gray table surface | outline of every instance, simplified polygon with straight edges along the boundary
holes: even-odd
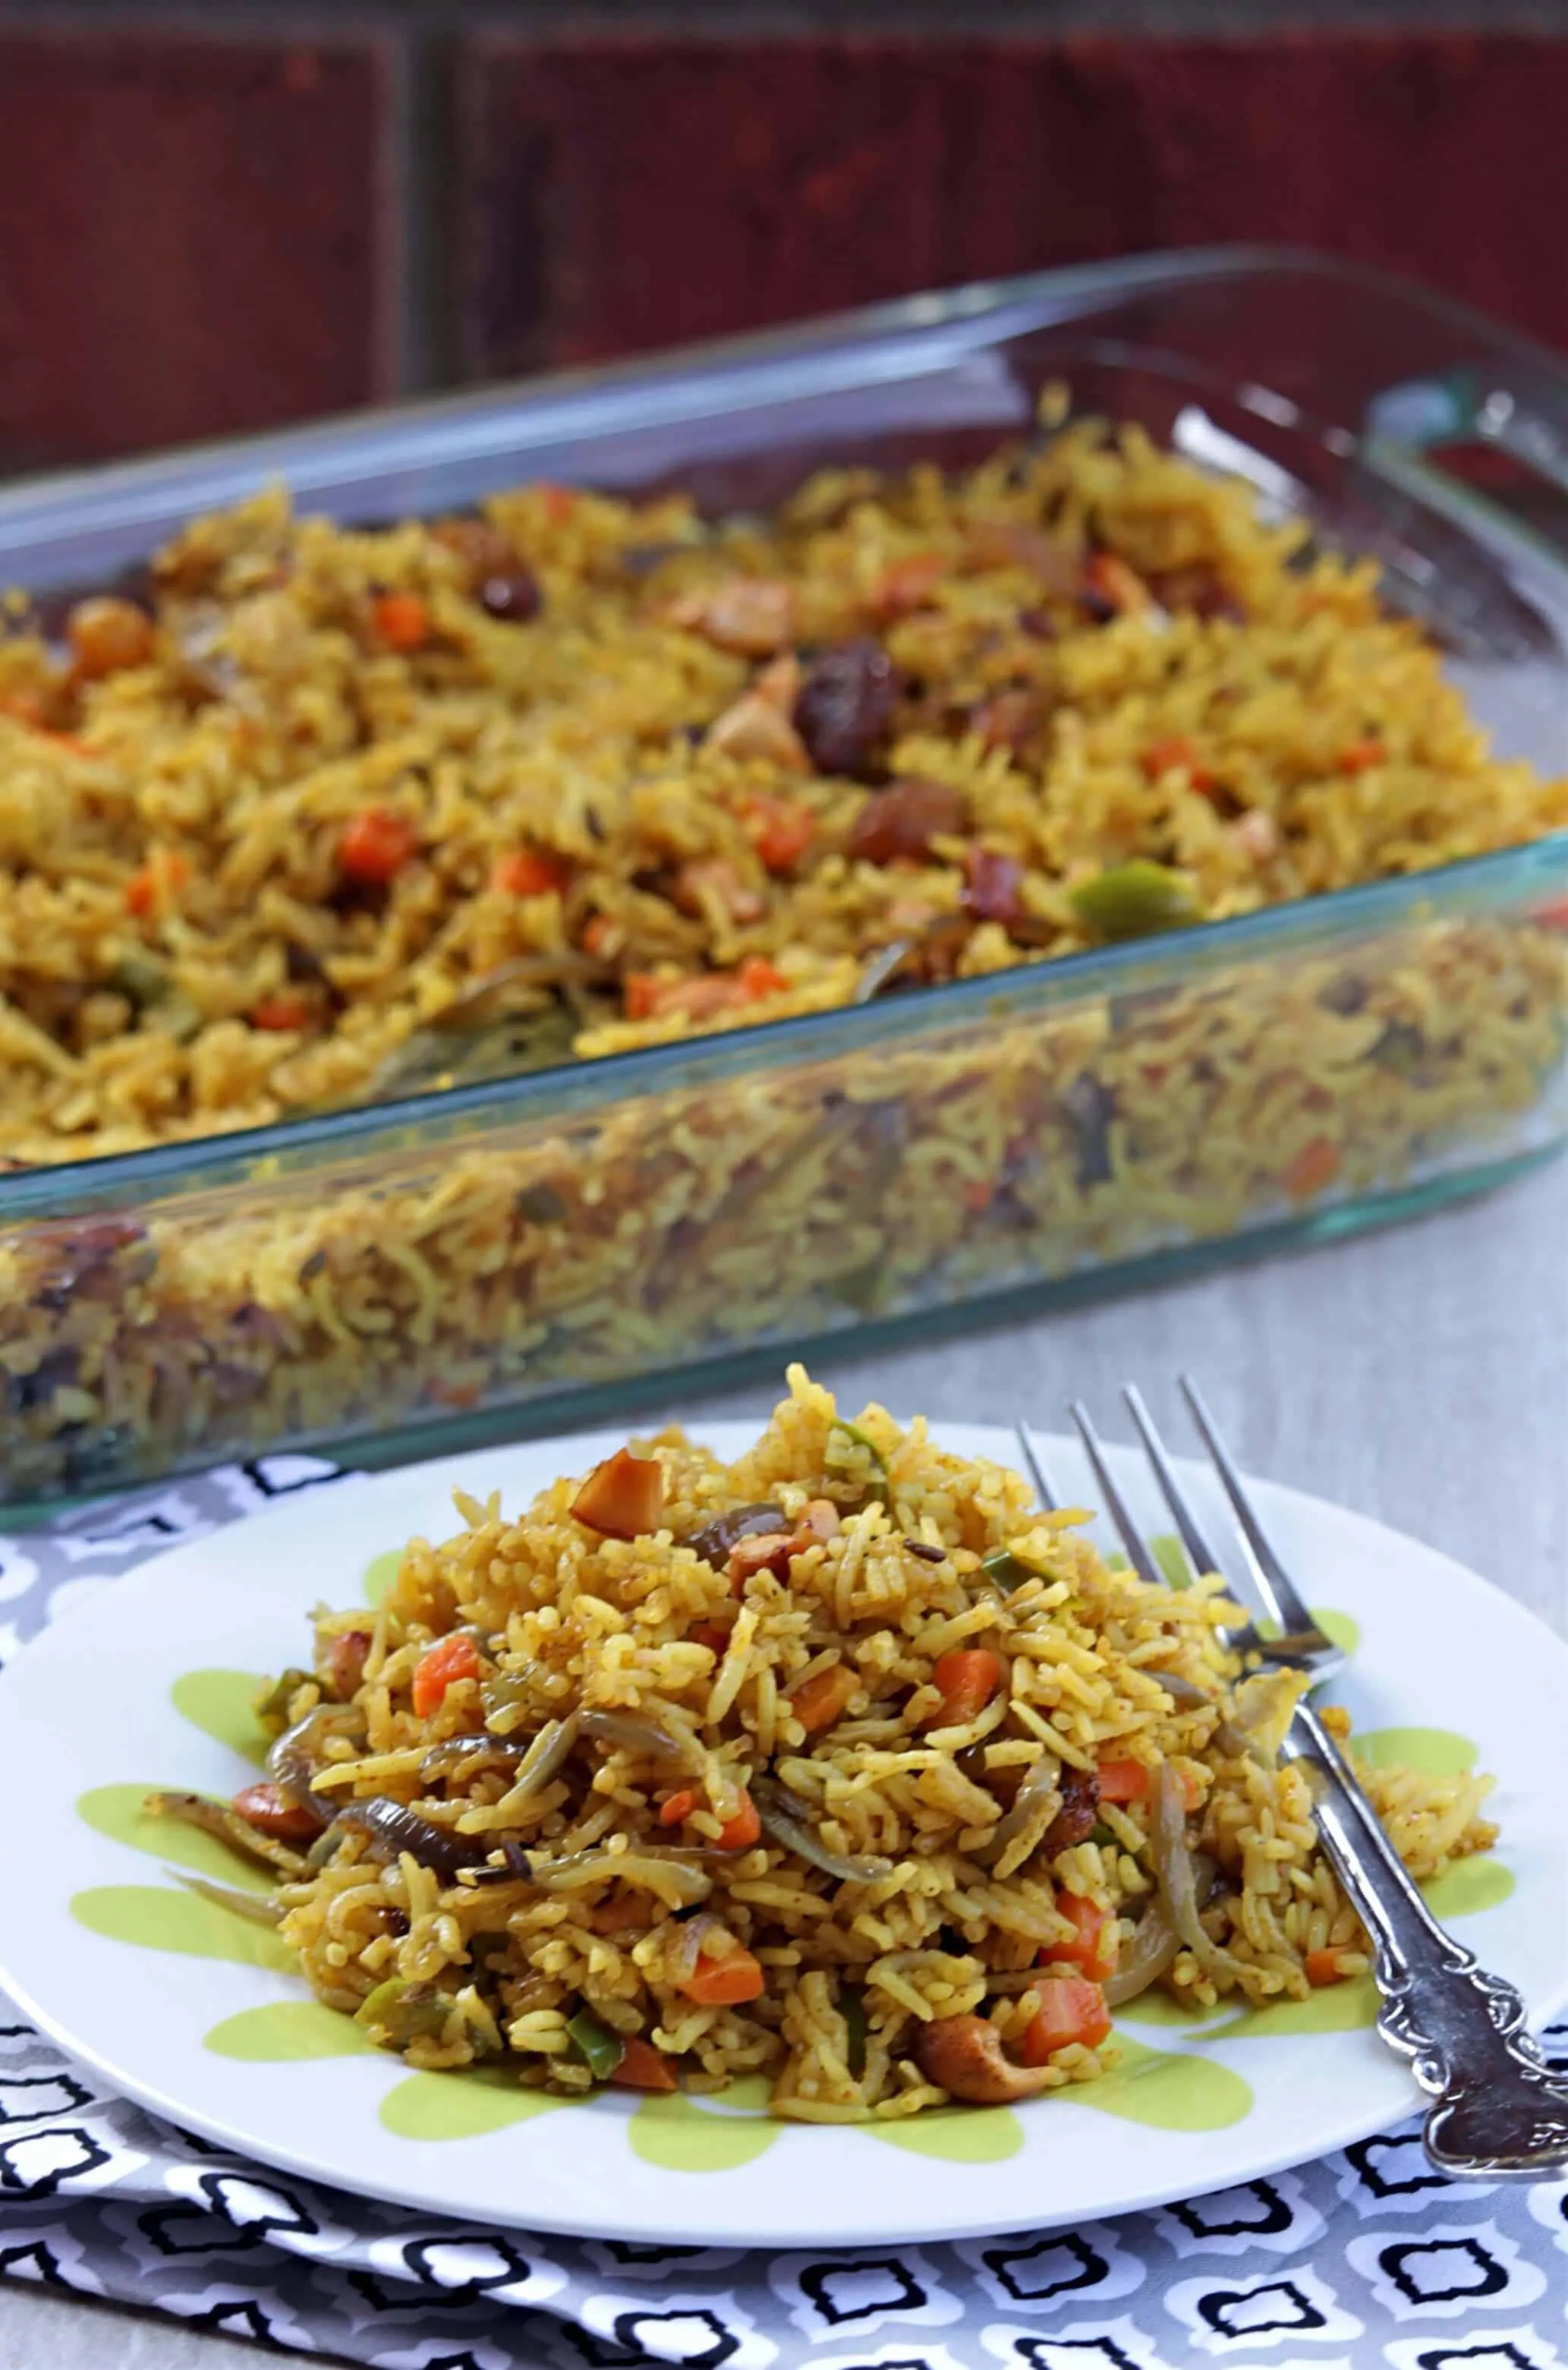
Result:
[[[1568,1162],[1558,1162],[1501,1192],[1404,1226],[1253,1268],[1237,1269],[1148,1294],[874,1359],[817,1358],[816,1369],[850,1401],[876,1396],[897,1411],[1009,1422],[1020,1412],[1050,1430],[1067,1396],[1085,1395],[1116,1431],[1116,1383],[1136,1377],[1158,1392],[1180,1366],[1195,1367],[1249,1469],[1312,1490],[1436,1544],[1495,1581],[1568,1635]],[[235,2341],[180,2330],[168,2322],[0,2285],[0,2370],[238,2370],[242,2353]],[[688,1416],[764,1412],[776,1393],[761,1385],[695,1404]],[[286,2370],[305,2370],[305,2356],[246,2351]]]

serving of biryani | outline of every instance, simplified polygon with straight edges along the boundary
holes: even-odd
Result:
[[[52,634],[19,595],[0,635],[0,1157],[13,1170],[75,1162],[68,1191],[93,1191],[93,1157],[199,1140],[418,1094],[419,1116],[372,1145],[296,1159],[294,1136],[235,1155],[220,1183],[128,1170],[88,1214],[77,1200],[0,1225],[0,1490],[24,1496],[105,1486],[281,1444],[340,1443],[1077,1275],[1537,1153],[1563,1134],[1568,907],[1535,892],[1402,909],[1382,923],[1216,945],[1185,926],[1279,907],[1537,839],[1568,823],[1568,786],[1493,756],[1420,626],[1382,604],[1375,572],[1260,516],[1255,496],[1126,430],[1047,416],[1037,435],[965,471],[823,472],[771,517],[704,519],[683,494],[632,501],[538,483],[489,500],[482,514],[358,530],[294,513],[281,490],[189,525],[135,591],[80,601]],[[889,998],[861,1028],[756,1034],[709,1075],[620,1064],[592,1099],[590,1063]],[[447,1122],[440,1089],[525,1071],[555,1071],[560,1102]],[[1142,972],[1082,963],[1048,998],[1039,966],[1129,944]],[[921,990],[956,978],[993,990],[944,1008]]]
[[[285,1672],[261,1705],[275,1735],[267,1778],[225,1802],[165,1794],[149,1806],[208,1827],[278,1871],[271,1901],[236,1893],[231,1905],[274,1921],[320,1998],[418,2067],[487,2065],[549,2090],[719,2088],[742,2075],[765,2075],[777,2115],[819,2123],[910,2115],[951,2100],[996,2105],[1097,2077],[1116,2062],[1111,2013],[1154,1985],[1193,2006],[1297,1999],[1367,1969],[1367,1942],[1317,1842],[1307,1777],[1278,1752],[1302,1681],[1238,1665],[1222,1631],[1241,1617],[1218,1578],[1173,1570],[1160,1588],[1101,1559],[1074,1513],[1041,1514],[1015,1473],[944,1452],[919,1419],[904,1431],[875,1405],[850,1422],[800,1368],[756,1446],[727,1467],[673,1431],[546,1489],[519,1518],[460,1499],[466,1528],[442,1547],[413,1541],[378,1613],[320,1613],[312,1667]],[[1364,1773],[1391,1839],[1420,1880],[1495,1840],[1481,1812],[1491,1779],[1383,1769]]]

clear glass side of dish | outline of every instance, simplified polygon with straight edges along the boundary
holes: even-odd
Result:
[[[728,1037],[201,1144],[0,1179],[0,1493],[13,1502],[99,1489],[271,1447],[330,1445],[382,1459],[624,1406],[699,1369],[709,1381],[846,1329],[914,1330],[1377,1221],[1506,1175],[1568,1134],[1568,844],[1558,841],[1162,939]],[[1324,543],[1376,554],[1390,599],[1424,617],[1501,748],[1551,767],[1568,763],[1568,575],[1549,542],[1446,464],[1511,422],[1534,421],[1531,466],[1553,482],[1552,423],[1568,420],[1568,377],[1489,327],[1385,284],[1307,261],[1180,257],[959,293],[690,358],[272,438],[0,495],[0,574],[59,597],[140,559],[178,519],[281,473],[311,505],[361,519],[448,507],[533,474],[623,488],[692,482],[708,508],[764,507],[824,462],[963,462],[1031,430],[1041,388],[1065,381],[1077,407],[1140,423],[1200,463],[1248,476],[1267,506],[1305,515]]]

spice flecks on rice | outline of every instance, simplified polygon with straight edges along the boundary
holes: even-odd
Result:
[[[1216,1577],[1159,1589],[1104,1564],[1075,1515],[1040,1515],[1017,1475],[956,1455],[873,1406],[850,1423],[801,1370],[754,1449],[727,1467],[673,1431],[544,1490],[520,1518],[469,1501],[463,1532],[441,1547],[414,1541],[379,1615],[323,1615],[313,1669],[273,1692],[273,1775],[235,1805],[269,1844],[309,1853],[279,1884],[281,1929],[320,1996],[422,2067],[508,2060],[525,2085],[709,2088],[765,2070],[778,2113],[815,2123],[908,2115],[949,2098],[991,2102],[1094,2079],[1115,2057],[1110,2009],[1153,1982],[1192,2003],[1299,1997],[1365,1968],[1367,1942],[1316,1840],[1306,1777],[1277,1754],[1299,1681],[1238,1671],[1220,1641],[1230,1607]],[[1422,1879],[1494,1840],[1481,1811],[1490,1779],[1382,1770],[1368,1778],[1396,1847]]]

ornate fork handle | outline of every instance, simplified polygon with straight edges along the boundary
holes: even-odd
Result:
[[[1433,2100],[1423,2138],[1433,2165],[1449,2175],[1490,2180],[1549,2178],[1568,2169],[1568,2088],[1557,2081],[1526,2027],[1525,2006],[1512,1985],[1486,1971],[1437,1924],[1381,1829],[1355,1776],[1311,1707],[1300,1707],[1287,1748],[1313,1769],[1318,1824],[1345,1890],[1373,1939],[1382,2002],[1376,2023],[1384,2039],[1410,2061],[1416,2081]]]

